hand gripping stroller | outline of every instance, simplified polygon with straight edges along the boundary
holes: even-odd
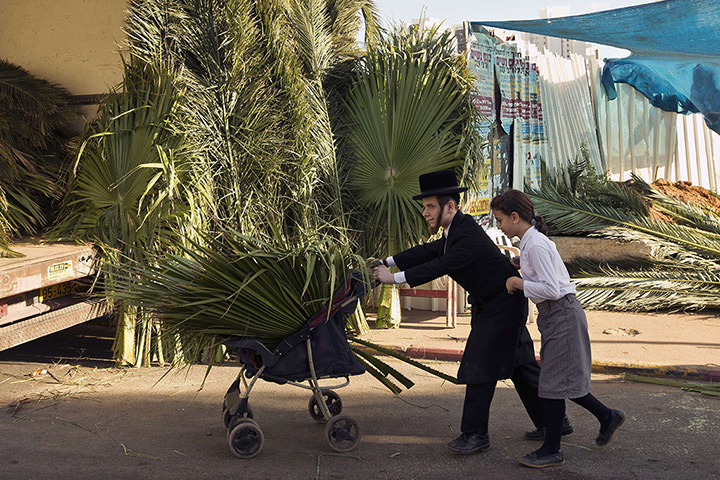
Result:
[[[227,429],[228,444],[232,453],[241,458],[251,458],[257,455],[263,447],[264,436],[253,416],[248,400],[252,389],[258,378],[280,384],[287,384],[311,390],[312,394],[308,406],[311,418],[320,423],[326,422],[325,436],[331,448],[339,452],[346,452],[355,448],[360,440],[361,434],[358,422],[351,416],[342,414],[342,402],[338,394],[332,390],[349,385],[349,376],[365,373],[364,367],[357,362],[347,342],[343,313],[354,312],[359,297],[365,294],[369,289],[360,276],[352,276],[335,294],[331,303],[309,319],[301,330],[286,338],[271,352],[262,342],[254,338],[231,338],[224,341],[225,346],[238,350],[243,365],[238,376],[229,388],[224,398],[222,412],[223,421]],[[344,376],[344,383],[320,387],[319,379],[340,378]]]

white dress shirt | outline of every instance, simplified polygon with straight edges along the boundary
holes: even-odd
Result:
[[[534,226],[525,232],[520,243],[520,264],[524,285],[524,295],[536,304],[548,300],[556,300],[576,291],[575,285],[570,282],[569,274],[553,242],[546,236],[538,231]]]

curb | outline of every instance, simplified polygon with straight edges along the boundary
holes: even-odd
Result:
[[[710,382],[720,382],[720,368],[700,366],[670,366],[636,365],[630,364],[593,361],[592,366],[592,372],[619,375],[627,373],[646,376],[674,378]],[[396,346],[380,345],[384,348],[405,356],[417,359],[459,362],[462,358],[464,350],[460,349],[451,349],[416,347],[409,347],[405,348]],[[362,348],[367,351],[378,352],[366,347]],[[539,363],[540,358],[536,357]]]

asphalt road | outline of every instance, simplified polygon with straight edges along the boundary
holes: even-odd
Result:
[[[608,405],[626,412],[627,420],[610,444],[601,448],[593,444],[599,426],[590,414],[571,403],[567,408],[576,432],[564,438],[565,466],[534,471],[517,464],[517,458],[538,446],[521,438],[531,424],[509,382],[500,383],[492,407],[490,430],[492,446],[489,451],[471,456],[457,456],[445,448],[446,443],[457,435],[464,389],[405,366],[397,366],[417,382],[415,387],[395,397],[368,375],[353,377],[349,386],[338,390],[344,405],[343,412],[356,418],[362,430],[362,440],[356,449],[346,454],[333,453],[324,437],[324,426],[313,421],[308,414],[309,391],[260,381],[250,398],[254,416],[264,435],[264,448],[256,458],[242,461],[231,454],[220,415],[222,397],[239,370],[236,366],[214,367],[201,388],[206,368],[200,365],[184,371],[175,371],[162,378],[166,368],[118,369],[105,367],[86,347],[66,345],[67,352],[82,350],[86,360],[68,357],[60,364],[17,351],[0,355],[0,480],[101,478],[180,479],[188,478],[315,479],[720,479],[720,399],[669,387],[622,381],[621,377],[593,376],[593,393]],[[456,363],[436,362],[432,366],[455,374]],[[28,374],[43,367],[50,372],[36,377]]]

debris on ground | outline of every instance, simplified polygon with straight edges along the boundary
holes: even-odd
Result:
[[[658,378],[641,376],[639,375],[625,374],[625,380],[630,381],[648,383],[666,386],[677,387],[681,388],[683,391],[699,393],[709,396],[720,397],[720,384],[703,384],[689,383]]]
[[[601,333],[608,335],[612,335],[631,336],[631,337],[639,335],[641,333],[637,330],[632,328],[611,328],[609,329],[604,329]]]

